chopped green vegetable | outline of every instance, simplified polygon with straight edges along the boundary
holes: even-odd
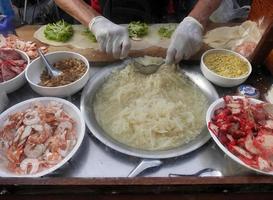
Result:
[[[139,38],[144,36],[148,34],[148,25],[146,23],[138,21],[134,21],[130,23],[129,23],[128,27],[129,37],[132,38]]]
[[[44,34],[47,39],[56,41],[61,42],[65,42],[69,40],[73,35],[73,30],[72,25],[68,23],[63,20],[61,20],[55,23],[51,23],[47,25],[46,26],[45,31],[44,29]]]
[[[167,27],[163,27],[163,26],[159,28],[158,32],[159,36],[163,38],[163,37],[166,38],[171,38],[172,35],[175,29],[173,28]]]
[[[87,28],[83,31],[83,35],[87,36],[93,43],[96,43],[97,41],[95,35]]]

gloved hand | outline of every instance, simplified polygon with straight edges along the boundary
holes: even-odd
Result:
[[[103,51],[109,54],[111,54],[116,58],[125,58],[128,54],[129,50],[131,46],[127,30],[123,27],[113,23],[104,17],[102,16],[97,16],[90,21],[89,26],[90,31],[93,32],[102,50]]]
[[[202,46],[202,39],[203,27],[197,20],[192,17],[186,17],[178,26],[172,36],[170,45],[167,51],[166,62],[168,64],[177,63],[183,59],[188,59],[194,54],[198,51],[199,51]]]

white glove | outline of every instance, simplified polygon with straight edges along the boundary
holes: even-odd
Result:
[[[90,21],[89,26],[90,31],[93,32],[102,50],[103,51],[109,54],[111,54],[116,58],[125,58],[128,54],[129,50],[131,46],[127,30],[123,27],[113,23],[104,17],[102,16],[97,16]]]
[[[183,59],[188,59],[198,51],[199,51],[202,46],[202,39],[203,27],[197,20],[192,17],[187,16],[180,24],[179,24],[174,33],[172,36],[170,45],[167,51],[166,62],[168,64],[177,63]]]

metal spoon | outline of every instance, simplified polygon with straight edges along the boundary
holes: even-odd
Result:
[[[133,59],[133,61],[134,65],[138,72],[143,73],[141,74],[145,74],[147,75],[155,73],[159,68],[159,67],[166,62],[163,61],[158,64],[154,64],[144,65],[140,63],[135,59]]]
[[[203,177],[222,177],[223,175],[221,171],[211,168],[206,168],[204,169],[203,169],[195,173],[191,174],[175,174],[171,173],[170,172],[169,177],[192,177],[196,176]]]
[[[160,160],[147,159],[143,159],[129,174],[127,177],[135,177],[139,175],[141,173],[147,169],[157,167],[161,165],[162,165],[163,162]]]
[[[51,65],[45,57],[39,47],[38,50],[37,48],[38,53],[45,64],[46,68],[46,69],[48,73],[51,77],[56,77],[62,74],[62,72]]]

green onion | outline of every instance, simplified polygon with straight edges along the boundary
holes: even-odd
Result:
[[[44,29],[44,34],[47,39],[56,41],[61,42],[65,42],[69,40],[73,35],[73,31],[74,32],[71,24],[68,23],[63,20],[60,20],[59,22],[47,24],[45,30]]]
[[[163,38],[163,37],[166,38],[171,38],[172,35],[175,29],[174,28],[166,27],[160,27],[158,31],[159,36]]]
[[[132,38],[139,38],[144,36],[148,34],[148,25],[146,23],[138,21],[134,21],[130,23],[129,23],[128,27],[129,37]]]

